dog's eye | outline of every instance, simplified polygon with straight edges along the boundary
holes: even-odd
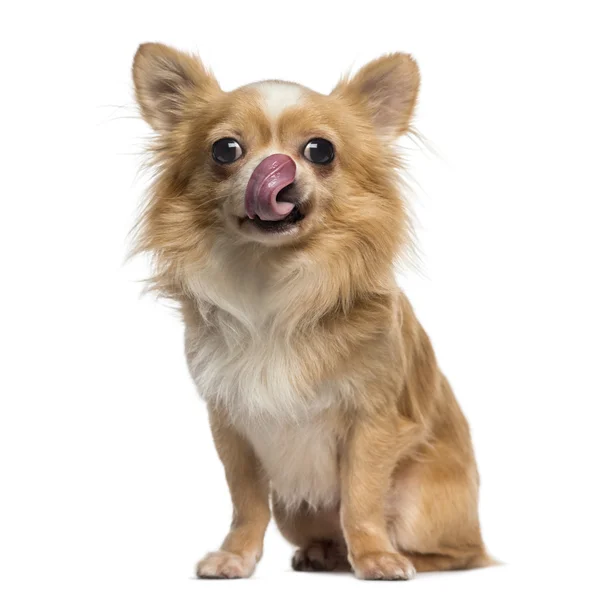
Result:
[[[212,149],[212,155],[215,161],[221,164],[225,164],[232,163],[242,156],[243,152],[241,147],[237,140],[230,138],[222,138],[214,143]]]
[[[334,147],[330,141],[320,138],[313,138],[306,144],[303,154],[306,159],[313,163],[320,164],[329,164],[334,158]]]

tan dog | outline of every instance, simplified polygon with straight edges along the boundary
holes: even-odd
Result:
[[[200,577],[234,578],[251,576],[262,553],[264,535],[271,515],[270,504],[282,534],[297,547],[292,566],[298,570],[329,570],[352,567],[358,577],[368,579],[409,579],[418,571],[471,568],[491,564],[481,539],[478,517],[478,477],[468,425],[437,362],[428,338],[396,283],[392,266],[408,243],[408,223],[398,184],[399,162],[392,143],[409,129],[419,87],[419,70],[410,55],[392,54],[373,61],[326,96],[292,83],[268,80],[225,93],[199,59],[158,44],[144,44],[136,53],[133,71],[136,95],[143,116],[156,132],[152,157],[158,173],[138,229],[138,250],[152,254],[154,261],[153,289],[179,302],[186,327],[186,354],[191,374],[208,407],[214,442],[224,466],[234,507],[234,519],[220,550],[205,556],[196,568]]]

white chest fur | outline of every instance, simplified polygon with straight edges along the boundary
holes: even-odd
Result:
[[[299,360],[282,341],[252,337],[234,321],[230,327],[231,339],[210,332],[187,343],[190,370],[200,392],[207,401],[221,405],[230,416],[234,424],[252,445],[271,483],[273,489],[285,505],[294,507],[304,500],[313,506],[331,506],[337,501],[339,489],[337,437],[326,414],[335,401],[333,392],[326,390],[311,392],[301,382]]]
[[[270,481],[273,490],[287,508],[295,507],[304,500],[313,507],[331,507],[338,501],[339,493],[337,442],[336,435],[321,418],[311,422],[300,424],[269,425],[245,428],[244,435],[248,437],[254,448]]]
[[[194,293],[199,300],[201,320],[192,327],[187,323],[186,348],[189,368],[201,395],[209,403],[222,405],[234,424],[251,443],[276,493],[287,506],[294,506],[304,500],[315,506],[332,504],[337,501],[339,491],[337,437],[327,416],[339,396],[333,383],[310,381],[309,365],[320,358],[310,355],[310,347],[297,348],[287,335],[281,335],[271,325],[285,301],[277,301],[277,287],[256,276],[261,270],[239,263],[239,256],[223,257],[220,250],[212,256],[209,266],[190,282]]]

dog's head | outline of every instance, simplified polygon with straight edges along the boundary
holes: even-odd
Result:
[[[210,249],[216,240],[239,247],[241,253],[282,253],[310,250],[345,253],[355,247],[367,250],[367,260],[374,260],[369,249],[378,247],[390,262],[405,236],[405,214],[397,189],[395,173],[398,166],[392,142],[409,128],[419,86],[419,73],[413,58],[404,54],[387,55],[364,66],[354,78],[342,80],[330,95],[322,95],[297,84],[280,81],[263,81],[225,93],[198,58],[159,44],[143,44],[136,53],[133,69],[135,92],[143,116],[155,131],[154,160],[160,172],[144,217],[142,247],[156,253],[171,268],[178,269],[181,261],[195,260]]]

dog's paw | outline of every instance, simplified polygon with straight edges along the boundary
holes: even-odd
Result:
[[[240,555],[224,551],[217,551],[208,554],[197,564],[196,573],[199,578],[218,579],[226,579],[247,578],[253,573],[256,562],[254,558],[250,559]]]
[[[292,568],[296,571],[350,571],[350,566],[346,557],[346,550],[343,544],[331,541],[318,541],[311,543],[307,548],[300,548],[295,551],[292,560]]]
[[[398,553],[384,553],[369,553],[362,555],[354,561],[353,567],[355,575],[360,579],[377,580],[407,580],[415,577],[416,571],[411,561],[404,556]]]

